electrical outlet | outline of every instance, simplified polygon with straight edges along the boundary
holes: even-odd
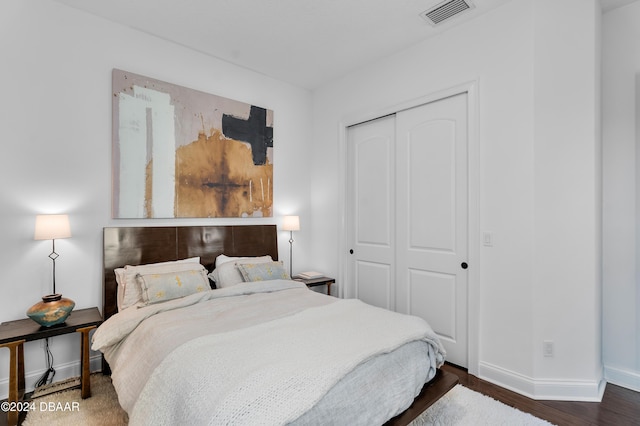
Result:
[[[544,357],[553,357],[554,355],[554,345],[553,341],[543,341],[543,353]]]

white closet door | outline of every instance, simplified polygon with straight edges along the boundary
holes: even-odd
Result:
[[[395,120],[394,116],[388,116],[348,128],[347,140],[348,146],[348,164],[347,239],[351,253],[347,262],[348,292],[345,296],[358,298],[369,304],[392,310],[395,308],[394,293],[395,269],[394,265],[395,249],[395,205],[394,201],[395,179]]]
[[[441,338],[447,350],[447,360],[461,366],[467,367],[467,299],[468,213],[467,94],[461,94],[397,113],[396,130],[396,224],[396,311],[423,317]]]

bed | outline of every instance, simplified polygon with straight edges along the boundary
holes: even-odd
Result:
[[[286,279],[247,282],[146,304],[118,313],[119,297],[115,271],[127,265],[144,265],[196,258],[210,273],[220,255],[255,258],[269,256],[277,270],[277,229],[275,225],[235,226],[123,227],[104,228],[104,323],[93,336],[93,347],[103,352],[103,372],[111,372],[120,403],[129,414],[131,424],[352,424],[375,424],[406,425],[457,383],[456,377],[439,369],[443,359],[442,346],[422,320],[371,307],[357,300],[343,300],[313,292],[300,283]],[[236,267],[251,276],[253,264],[250,259],[246,268]]]

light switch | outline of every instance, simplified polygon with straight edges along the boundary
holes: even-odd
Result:
[[[487,247],[492,247],[493,245],[493,233],[489,231],[484,231],[483,234],[482,238],[483,240],[483,245]]]

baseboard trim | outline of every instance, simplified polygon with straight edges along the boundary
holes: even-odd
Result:
[[[599,381],[564,379],[535,379],[485,362],[481,362],[479,368],[479,377],[482,379],[518,393],[533,399],[538,400],[579,401],[586,402],[601,402],[606,385],[604,377]]]
[[[628,370],[605,366],[604,370],[605,372],[605,377],[608,382],[640,393],[640,373]]]
[[[81,370],[80,361],[76,361],[58,365],[54,365],[56,372],[54,379],[54,382],[56,382],[68,379],[72,377],[77,377],[81,375]],[[44,369],[36,371],[25,372],[25,393],[33,392],[35,382],[38,381],[45,371]],[[102,366],[101,361],[102,359],[101,354],[99,354],[90,358],[90,367],[92,372],[101,371]],[[0,380],[0,399],[8,399],[8,391],[9,385],[8,378],[4,378],[3,380]]]

